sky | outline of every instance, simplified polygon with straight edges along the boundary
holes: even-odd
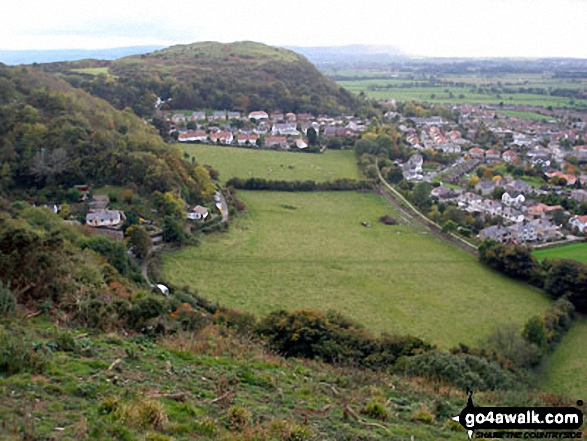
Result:
[[[81,49],[99,49],[131,46],[184,44],[210,40],[224,42],[248,40],[279,46],[338,46],[351,44],[389,45],[398,47],[406,54],[417,56],[498,57],[566,57],[587,58],[587,28],[584,24],[587,13],[587,0],[368,0],[361,2],[350,2],[326,0],[307,0],[250,2],[242,0],[176,0],[169,2],[142,0],[2,0],[0,19],[0,49],[14,50]]]

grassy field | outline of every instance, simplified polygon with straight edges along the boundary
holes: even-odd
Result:
[[[509,110],[504,110],[502,111],[498,111],[497,113],[507,116],[537,121],[546,121],[554,119],[538,113],[525,111]]]
[[[534,254],[540,260],[545,258],[552,259],[571,259],[586,263],[587,263],[587,245],[586,241],[581,243],[576,243],[564,246],[545,249],[535,251]]]
[[[557,393],[564,394],[573,400],[580,399],[584,400],[587,395],[587,352],[586,348],[587,336],[587,318],[583,317],[575,322],[572,328],[551,356],[550,356],[546,365],[544,380],[545,389]]]
[[[197,289],[201,295],[237,309],[263,315],[275,309],[315,308],[323,310],[334,309],[354,318],[373,331],[418,335],[447,349],[460,342],[474,344],[500,325],[510,322],[522,323],[529,317],[543,312],[550,301],[538,290],[506,278],[482,266],[475,258],[435,237],[417,232],[406,225],[386,226],[376,220],[384,214],[399,217],[382,198],[374,194],[361,194],[350,192],[311,193],[249,192],[239,191],[239,196],[247,205],[250,214],[238,220],[229,233],[208,237],[198,246],[163,255],[165,278],[177,285],[189,284]],[[361,221],[370,222],[371,228],[361,226]]]
[[[107,67],[96,67],[92,68],[75,68],[70,70],[78,73],[82,73],[91,75],[96,76],[103,74],[108,76],[109,74],[109,68]]]
[[[249,149],[198,144],[182,145],[178,146],[193,157],[200,163],[210,165],[219,171],[221,180],[225,182],[233,177],[246,178],[253,177],[277,180],[312,180],[320,182],[342,178],[361,179],[354,158],[354,152],[349,150],[337,151],[328,150],[322,154],[315,154]]]

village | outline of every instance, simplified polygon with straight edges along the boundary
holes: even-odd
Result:
[[[587,192],[584,188],[587,183],[584,166],[587,161],[587,147],[584,143],[585,135],[585,124],[578,115],[567,113],[565,119],[555,117],[537,121],[499,114],[500,106],[459,105],[454,108],[460,116],[457,121],[448,121],[438,116],[405,118],[391,111],[388,115],[399,121],[399,127],[412,149],[417,150],[401,167],[405,178],[412,182],[426,181],[434,185],[431,195],[433,199],[470,214],[477,213],[485,226],[476,233],[479,240],[492,239],[496,241],[539,244],[558,240],[587,232]],[[449,163],[434,168],[422,158],[425,151],[432,151],[450,159]],[[537,111],[533,107],[523,111]]]

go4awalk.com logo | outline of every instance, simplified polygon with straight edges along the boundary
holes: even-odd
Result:
[[[466,405],[459,415],[451,418],[458,422],[466,429],[470,439],[475,438],[532,439],[582,439],[580,429],[583,424],[583,414],[581,410],[573,407],[478,407],[474,405],[472,398],[472,391],[467,390],[469,397]],[[583,402],[579,400],[576,405],[582,406]]]

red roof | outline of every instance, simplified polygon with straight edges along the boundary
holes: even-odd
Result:
[[[512,157],[518,156],[516,155],[518,154],[513,151],[507,151],[503,153],[503,156]]]

